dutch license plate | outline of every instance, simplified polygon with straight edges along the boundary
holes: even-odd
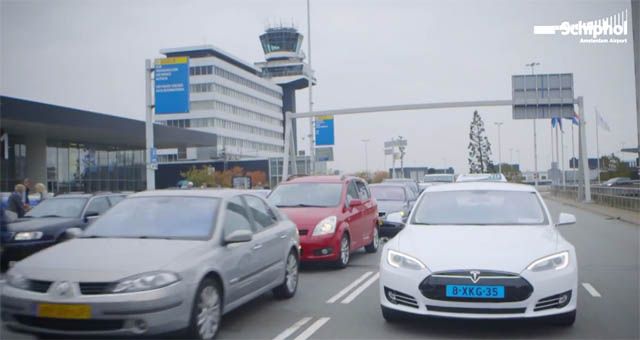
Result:
[[[65,319],[91,319],[91,306],[83,304],[38,304],[37,309],[37,316],[40,317],[52,318]]]
[[[504,286],[496,286],[474,285],[446,285],[446,297],[473,298],[498,298],[500,299],[504,298],[505,292]]]

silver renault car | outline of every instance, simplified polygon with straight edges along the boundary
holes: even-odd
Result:
[[[295,224],[261,198],[247,191],[227,190],[168,190],[144,192],[129,196],[97,220],[79,237],[37,253],[16,264],[7,274],[7,282],[1,293],[1,314],[5,325],[15,330],[33,333],[90,336],[130,336],[152,335],[184,330],[189,338],[204,339],[214,338],[219,328],[222,315],[270,290],[276,298],[289,298],[295,295],[298,281],[299,238]]]

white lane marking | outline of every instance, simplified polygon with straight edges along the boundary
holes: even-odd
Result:
[[[309,317],[305,317],[298,321],[288,328],[286,329],[281,333],[276,336],[273,340],[283,340],[285,339],[294,333],[301,327],[311,320],[313,318]]]
[[[355,290],[340,303],[345,304],[347,304],[354,300],[356,297],[372,284],[376,281],[377,281],[380,276],[379,271],[359,287]]]
[[[587,283],[582,283],[582,286],[594,297],[601,297],[601,295],[591,284]]]
[[[367,272],[354,281],[349,285],[332,297],[328,300],[327,299],[326,303],[330,304],[334,303],[343,296],[348,293],[348,292],[359,284],[372,274],[374,273],[370,271],[371,272]]]
[[[315,322],[310,326],[302,333],[297,337],[293,340],[305,340],[309,338],[314,333],[326,323],[331,319],[328,317],[324,317],[322,318],[321,318]]]

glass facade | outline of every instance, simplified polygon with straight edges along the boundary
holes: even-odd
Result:
[[[278,28],[276,29],[268,29],[266,33],[260,36],[260,39],[264,53],[266,54],[274,52],[298,52],[300,35],[294,28]]]
[[[74,192],[121,191],[138,191],[146,189],[145,159],[144,150],[121,149],[105,146],[80,144],[65,142],[47,143],[47,180],[48,190],[55,193]]]

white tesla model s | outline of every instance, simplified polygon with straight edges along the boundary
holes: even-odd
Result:
[[[383,317],[389,321],[397,320],[407,313],[434,316],[464,318],[514,318],[551,317],[552,322],[562,325],[573,325],[576,315],[578,266],[574,247],[561,236],[556,226],[576,223],[573,215],[562,213],[554,224],[543,200],[534,187],[516,184],[488,182],[484,183],[460,183],[429,187],[422,194],[411,213],[405,228],[385,245],[380,266],[380,299]]]

